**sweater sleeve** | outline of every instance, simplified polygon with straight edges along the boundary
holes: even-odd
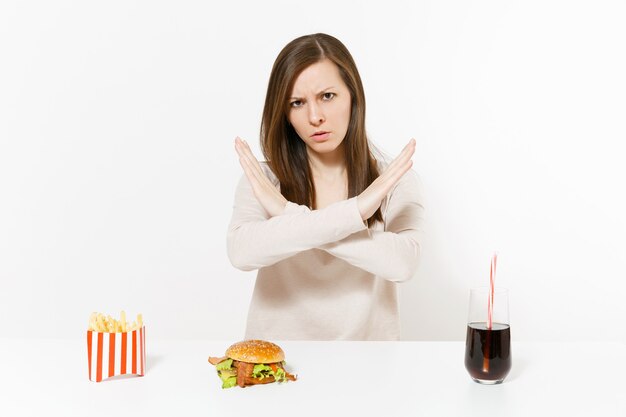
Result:
[[[326,244],[319,247],[321,249],[383,279],[396,282],[402,282],[411,279],[416,273],[420,257],[424,208],[422,202],[420,184],[414,171],[409,171],[402,178],[388,196],[384,216],[384,231],[364,230],[353,234],[339,241]],[[303,206],[289,206],[287,212],[291,213],[297,210],[303,211],[309,209]]]
[[[288,202],[284,214],[272,217],[265,211],[254,195],[252,188],[246,176],[242,175],[235,194],[233,212],[227,235],[227,250],[230,261],[237,268],[246,271],[266,267],[303,251],[341,240],[354,233],[367,228],[362,220],[358,208],[356,198],[340,201],[320,210],[301,210],[299,205]],[[267,168],[263,164],[267,175],[271,178]],[[277,180],[274,184],[278,187]]]

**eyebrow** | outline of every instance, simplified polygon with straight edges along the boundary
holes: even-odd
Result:
[[[330,87],[325,88],[316,94],[318,94],[318,95],[323,93],[327,91],[328,90],[336,88],[333,86]],[[290,97],[289,100],[298,99],[303,99],[300,97]]]

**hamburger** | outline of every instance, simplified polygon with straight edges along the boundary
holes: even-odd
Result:
[[[209,357],[209,362],[216,367],[218,375],[222,381],[222,388],[230,388],[237,385],[243,388],[250,385],[278,382],[294,381],[298,378],[285,370],[284,351],[277,345],[268,341],[258,340],[246,340],[231,345],[226,351],[224,357]]]

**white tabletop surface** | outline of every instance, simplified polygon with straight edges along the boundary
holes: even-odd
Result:
[[[98,383],[88,381],[86,340],[26,340],[0,339],[0,416],[144,416],[323,416],[328,415],[375,416],[626,416],[626,345],[621,343],[512,343],[513,368],[504,384],[485,387],[472,381],[463,366],[464,342],[278,342],[285,352],[288,371],[298,375],[299,381],[223,390],[214,368],[207,361],[208,356],[220,356],[232,342],[147,340],[147,371],[145,377],[118,377]]]

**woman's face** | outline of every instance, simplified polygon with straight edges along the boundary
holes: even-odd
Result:
[[[313,151],[317,153],[330,153],[335,151],[341,144],[346,134],[351,115],[351,98],[349,90],[341,78],[338,67],[331,60],[325,59],[304,69],[295,80],[294,86],[289,98],[288,119],[301,139],[305,142],[309,151]]]

